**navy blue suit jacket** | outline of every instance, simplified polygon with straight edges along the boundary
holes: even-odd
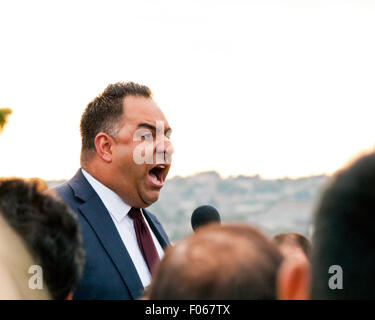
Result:
[[[140,297],[144,289],[138,274],[125,246],[111,218],[109,213],[101,200],[84,176],[80,168],[71,180],[55,188],[57,193],[71,208],[78,215],[78,221],[83,240],[83,245],[85,252],[85,265],[82,278],[74,293],[73,299],[136,299]],[[169,243],[168,237],[157,218],[145,209],[143,209],[143,213],[156,237],[164,249]]]

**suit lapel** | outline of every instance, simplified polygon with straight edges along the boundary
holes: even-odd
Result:
[[[75,192],[77,197],[84,201],[79,207],[80,211],[89,223],[94,231],[119,272],[134,299],[137,299],[144,288],[130,256],[107,210],[99,197],[80,171],[79,171],[70,184]]]
[[[145,216],[148,223],[159,242],[163,249],[165,250],[169,243],[168,239],[160,232],[159,228],[161,228],[161,226],[150,214],[147,210],[143,209],[144,216]]]

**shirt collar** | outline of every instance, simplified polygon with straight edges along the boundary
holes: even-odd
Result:
[[[115,218],[117,222],[120,222],[128,213],[131,208],[132,207],[127,204],[113,191],[100,182],[83,169],[81,169],[83,174],[100,198],[111,215]]]

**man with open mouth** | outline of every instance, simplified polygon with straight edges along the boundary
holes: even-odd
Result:
[[[164,115],[152,98],[152,93],[148,87],[130,82],[121,82],[110,85],[98,96],[88,104],[82,116],[80,125],[82,142],[81,157],[81,167],[73,178],[55,189],[61,198],[66,201],[77,214],[84,244],[86,263],[81,281],[74,294],[74,299],[136,299],[140,297],[144,289],[151,282],[151,273],[155,264],[163,257],[164,249],[169,243],[168,237],[157,218],[145,209],[157,200],[170,168],[173,149],[170,140],[171,129]]]

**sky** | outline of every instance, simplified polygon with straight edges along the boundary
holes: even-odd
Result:
[[[10,1],[0,0],[0,106],[14,109],[9,121],[0,137],[0,176],[40,177],[46,179],[67,179],[73,176],[79,166],[80,141],[79,128],[80,117],[88,102],[96,96],[110,83],[121,81],[134,81],[149,86],[173,130],[172,140],[175,150],[170,176],[192,174],[200,171],[215,170],[223,176],[259,174],[265,178],[294,177],[333,172],[359,153],[374,147],[375,89],[375,6],[372,1],[350,0],[256,0],[209,0],[68,1]]]

